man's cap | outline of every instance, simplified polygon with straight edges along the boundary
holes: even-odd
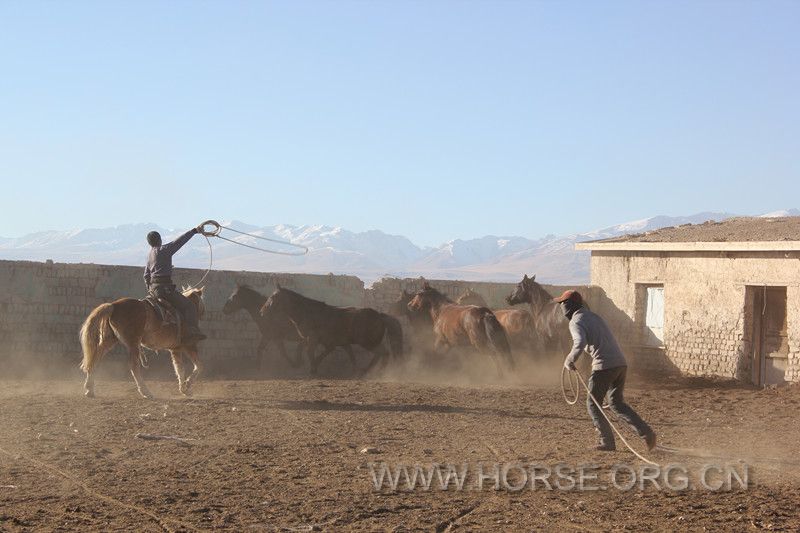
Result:
[[[567,290],[562,293],[562,295],[552,300],[557,303],[561,303],[570,300],[576,303],[581,304],[583,303],[583,299],[579,292],[572,290]]]

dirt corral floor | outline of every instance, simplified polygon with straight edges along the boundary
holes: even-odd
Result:
[[[518,491],[505,485],[495,491],[490,465],[497,463],[599,465],[597,485],[606,485],[614,463],[628,463],[635,469],[643,465],[623,448],[610,454],[586,450],[595,438],[583,404],[566,406],[557,387],[459,387],[357,380],[289,380],[281,381],[209,381],[199,383],[194,398],[177,397],[173,382],[150,382],[157,400],[139,400],[131,382],[97,382],[98,399],[83,399],[79,382],[0,381],[0,530],[204,530],[223,527],[232,530],[470,530],[474,529],[671,530],[797,530],[800,526],[799,425],[800,387],[758,390],[711,384],[632,385],[627,398],[654,427],[665,445],[704,451],[706,459],[658,451],[648,455],[658,462],[686,464],[691,477],[703,463],[749,466],[749,488],[715,491],[697,487],[679,491],[647,489],[546,490],[541,482]],[[398,465],[469,464],[469,474],[463,490],[408,490],[402,477],[399,488],[375,490],[369,463]],[[137,433],[183,437],[189,441],[142,440]],[[478,463],[490,477],[481,489],[475,480]],[[518,483],[522,475],[512,471],[503,482]],[[642,450],[641,442],[633,436],[630,441]]]

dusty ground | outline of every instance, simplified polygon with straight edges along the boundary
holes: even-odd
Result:
[[[500,490],[374,491],[367,463],[384,461],[414,464],[479,462],[598,463],[604,473],[617,461],[641,465],[626,450],[606,454],[586,451],[594,436],[583,406],[566,406],[556,385],[459,387],[377,381],[300,380],[200,382],[194,399],[177,397],[173,382],[150,382],[158,400],[139,400],[130,381],[99,381],[96,400],[83,399],[78,382],[0,381],[0,530],[202,530],[220,527],[238,531],[272,530],[551,529],[582,530],[751,529],[796,530],[800,527],[800,458],[797,454],[800,387],[761,391],[699,382],[631,387],[627,399],[656,427],[662,441],[676,447],[690,447],[723,457],[715,462],[746,460],[751,464],[749,490],[626,491]],[[134,437],[138,432],[191,438],[189,447],[174,441],[147,441]],[[697,467],[701,459],[659,452],[650,455],[659,462],[681,462]],[[366,446],[376,453],[360,453]]]

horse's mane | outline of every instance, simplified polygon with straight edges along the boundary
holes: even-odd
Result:
[[[189,298],[195,294],[199,294],[199,296],[202,300],[203,295],[204,287],[200,287],[182,286],[181,292],[185,297]]]
[[[324,302],[307,297],[297,292],[280,286],[277,290],[282,292],[287,293],[296,299],[300,301],[310,305],[314,305],[318,307],[327,307],[325,308],[335,307],[329,305]]]
[[[420,293],[426,293],[431,295],[438,301],[443,301],[446,303],[455,303],[451,299],[444,294],[438,290],[429,285],[425,285]]]
[[[547,304],[552,302],[552,295],[542,287],[539,283],[534,280],[531,280],[531,285],[534,290],[531,295],[531,303],[538,305],[539,307],[543,307]]]

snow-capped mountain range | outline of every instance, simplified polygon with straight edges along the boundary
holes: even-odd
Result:
[[[295,226],[281,225],[261,227],[235,221],[224,224],[255,235],[306,245],[310,251],[306,256],[295,257],[267,254],[212,238],[214,269],[347,274],[356,275],[368,283],[386,276],[414,277],[423,276],[432,279],[460,279],[478,281],[518,281],[523,273],[537,274],[537,279],[553,284],[580,284],[589,282],[589,252],[574,250],[574,243],[649,231],[663,227],[714,220],[719,221],[736,215],[727,213],[706,212],[688,216],[675,217],[659,216],[633,221],[579,234],[557,236],[551,235],[536,239],[516,236],[487,236],[467,240],[457,239],[435,247],[420,247],[404,236],[386,234],[378,230],[354,232],[342,228],[316,225]],[[6,259],[134,265],[143,265],[147,250],[143,235],[154,229],[160,231],[166,240],[176,236],[181,232],[158,227],[154,224],[130,224],[111,228],[38,232],[18,238],[0,238],[0,259]],[[209,260],[208,244],[197,236],[175,258],[176,266],[206,268]],[[224,230],[222,235],[242,243],[277,249],[281,246]],[[800,211],[792,209],[764,214],[759,216],[798,216]]]

